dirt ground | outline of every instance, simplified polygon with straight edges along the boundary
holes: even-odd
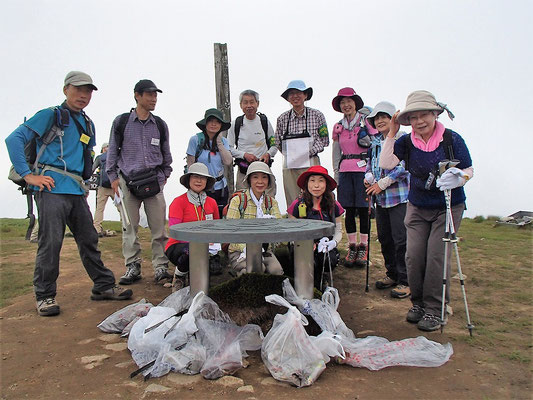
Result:
[[[214,398],[219,399],[399,399],[415,398],[466,399],[531,399],[531,371],[528,365],[521,367],[507,359],[495,357],[490,348],[470,344],[458,289],[451,293],[455,311],[444,331],[424,334],[404,320],[410,304],[409,300],[393,300],[388,290],[378,291],[371,285],[369,293],[364,292],[364,270],[348,269],[341,265],[335,272],[335,282],[341,297],[340,313],[346,323],[358,336],[376,335],[396,340],[422,335],[441,343],[452,342],[454,354],[448,363],[438,368],[395,367],[373,372],[331,362],[313,386],[300,389],[273,380],[262,364],[259,351],[250,355],[248,368],[240,370],[235,376],[243,381],[234,385],[227,380],[207,381],[199,376],[193,377],[169,375],[144,382],[140,375],[130,380],[129,375],[135,368],[126,345],[126,339],[100,332],[96,325],[127,302],[97,302],[89,300],[91,283],[80,263],[74,242],[70,239],[65,241],[57,297],[62,312],[59,316],[46,318],[36,315],[33,294],[16,297],[15,303],[0,310],[1,354],[1,399],[136,399],[140,398],[161,399],[173,398],[188,399]],[[143,280],[133,286],[135,302],[144,297],[155,305],[168,295],[170,290],[153,284],[150,263],[145,263]],[[104,253],[106,264],[120,277],[123,270],[122,260]],[[383,269],[372,268],[370,283],[374,283]],[[28,249],[28,258],[33,259],[35,248]],[[380,263],[377,254],[375,264]],[[223,277],[230,278],[226,271]]]

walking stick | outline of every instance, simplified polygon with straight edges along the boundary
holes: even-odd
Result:
[[[367,246],[367,250],[366,271],[366,279],[365,292],[369,292],[369,274],[370,252],[370,245],[371,223],[371,215],[372,199],[372,195],[369,195],[368,202],[369,203],[368,210],[368,231]]]
[[[453,215],[451,209],[451,190],[448,189],[444,191],[446,206],[446,220],[445,235],[443,239],[445,246],[443,273],[443,288],[442,295],[441,318],[441,333],[443,332],[443,328],[446,323],[445,318],[445,295],[447,280],[447,268],[449,244],[452,244],[456,258],[457,266],[465,308],[467,323],[467,328],[471,337],[473,333],[474,326],[471,322],[469,312],[465,288],[458,250],[457,239],[453,221]]]

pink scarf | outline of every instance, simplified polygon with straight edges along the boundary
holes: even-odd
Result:
[[[442,140],[445,129],[444,125],[436,120],[434,131],[427,143],[422,139],[419,135],[415,134],[414,129],[411,133],[411,139],[414,146],[419,149],[426,152],[431,152],[435,150],[439,145]]]

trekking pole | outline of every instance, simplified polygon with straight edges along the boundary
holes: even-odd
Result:
[[[465,282],[462,269],[461,268],[461,261],[459,257],[459,248],[457,244],[457,237],[455,233],[455,227],[453,223],[453,216],[451,208],[451,190],[444,190],[444,197],[446,201],[446,228],[448,239],[448,243],[452,243],[454,250],[457,263],[457,271],[459,275],[459,280],[461,283],[461,291],[463,295],[463,299],[465,306],[466,320],[468,331],[471,337],[474,326],[470,320],[470,313],[468,309],[468,303],[466,299],[466,295]],[[445,291],[445,286],[443,285],[441,317],[441,321],[444,322],[445,298],[444,299]],[[445,251],[444,255],[445,265],[446,267],[447,253],[447,246],[445,242]],[[446,271],[445,269],[444,274],[443,282],[446,283]],[[443,324],[441,324],[441,334],[443,329]]]
[[[473,332],[474,326],[471,322],[467,300],[466,291],[464,281],[464,277],[462,271],[458,249],[457,239],[453,221],[453,216],[451,210],[451,190],[445,190],[445,198],[447,206],[447,217],[449,228],[448,228],[450,236],[449,242],[453,245],[458,271],[465,308],[465,312],[467,321],[467,328],[469,331],[470,336],[473,336]],[[443,304],[444,302],[444,296],[443,298]],[[442,330],[442,324],[441,326],[441,332]]]
[[[369,195],[368,202],[369,203],[368,210],[368,228],[367,249],[366,271],[366,277],[365,292],[369,292],[369,272],[370,254],[370,250],[371,222],[371,215],[372,199],[372,195]]]

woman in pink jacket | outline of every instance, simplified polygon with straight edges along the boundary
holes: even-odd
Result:
[[[349,267],[357,266],[362,267],[366,265],[367,255],[367,246],[369,230],[368,198],[364,184],[364,178],[368,156],[367,151],[371,144],[368,134],[374,134],[378,132],[372,127],[366,124],[359,110],[365,105],[362,99],[353,88],[347,87],[339,90],[338,94],[332,101],[332,105],[335,110],[344,114],[344,118],[334,125],[332,137],[333,141],[333,166],[335,178],[338,183],[337,193],[339,202],[346,211],[345,226],[348,237],[349,245],[348,253],[345,259],[345,265]],[[359,215],[359,239],[357,239],[357,228],[356,219]]]

